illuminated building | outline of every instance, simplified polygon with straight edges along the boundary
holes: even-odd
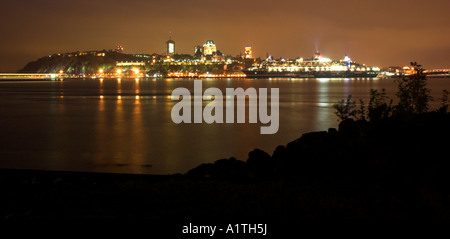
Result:
[[[205,56],[212,55],[217,51],[216,46],[212,40],[207,40],[205,44],[203,46],[203,53]]]
[[[175,53],[175,42],[171,39],[169,39],[166,43],[166,55],[174,55]]]
[[[404,65],[402,74],[407,75],[412,75],[417,73],[417,71],[413,68],[415,67],[405,66]]]
[[[245,47],[244,56],[245,59],[250,59],[254,58],[252,56],[252,51],[251,47]]]
[[[60,54],[49,55],[49,57],[55,56],[72,57],[85,56],[89,55],[96,56],[102,56],[102,57],[106,56],[106,52],[104,51],[87,51],[85,52],[76,52]]]
[[[116,62],[116,66],[145,66],[146,63],[141,61],[137,62],[139,61],[133,62],[134,61],[128,62],[129,61],[124,62],[122,61],[120,62]]]
[[[124,49],[121,45],[118,45],[115,51],[119,53],[122,53]]]
[[[225,61],[225,56],[219,51],[218,51],[214,53],[212,57],[210,57],[210,60],[214,62],[221,62]]]

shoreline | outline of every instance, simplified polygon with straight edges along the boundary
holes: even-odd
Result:
[[[99,222],[122,221],[158,222],[169,229],[205,220],[235,222],[233,221],[264,222],[280,227],[279,223],[288,221],[295,224],[304,222],[369,221],[425,221],[434,220],[445,221],[450,219],[450,174],[450,161],[446,158],[450,137],[450,115],[446,98],[448,92],[444,89],[442,106],[439,110],[428,111],[428,100],[423,108],[402,100],[394,110],[384,102],[384,91],[377,97],[377,91],[371,91],[372,98],[367,112],[361,107],[360,118],[357,111],[351,111],[355,106],[348,95],[347,105],[342,101],[334,106],[341,121],[338,128],[306,133],[285,145],[278,145],[271,154],[257,148],[249,152],[245,162],[232,157],[198,165],[184,174],[164,175],[155,175],[15,169],[0,169],[0,191],[4,194],[0,199],[0,219],[9,222],[77,222]],[[426,81],[426,77],[420,73],[410,79]],[[399,90],[405,90],[403,85],[399,84]],[[373,100],[379,105],[374,107]]]
[[[290,215],[300,221],[334,220],[338,218],[350,220],[363,219],[417,220],[430,218],[442,220],[450,217],[450,207],[446,206],[448,188],[450,163],[442,153],[446,151],[449,140],[437,136],[450,134],[450,114],[434,112],[400,119],[389,119],[376,122],[367,122],[348,120],[340,122],[339,130],[331,128],[327,131],[310,132],[287,144],[278,146],[272,154],[256,149],[250,152],[248,160],[242,161],[233,158],[217,160],[213,163],[201,164],[184,174],[158,175],[106,173],[15,169],[0,169],[0,189],[4,195],[0,200],[1,218],[31,221],[44,219],[75,218],[82,220],[89,218],[112,219],[139,218],[143,220],[167,220],[174,217],[182,221],[188,218],[200,220],[205,218],[235,220],[239,218],[284,218]]]

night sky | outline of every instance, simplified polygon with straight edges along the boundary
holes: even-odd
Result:
[[[114,49],[119,44],[123,45],[125,53],[164,53],[165,43],[170,31],[178,53],[193,54],[195,45],[201,45],[208,39],[213,40],[221,52],[235,56],[244,51],[244,46],[251,46],[255,56],[265,57],[267,52],[275,57],[293,58],[297,57],[310,58],[317,49],[325,56],[334,59],[342,59],[346,52],[353,60],[370,65],[385,66],[407,65],[411,61],[416,61],[428,68],[439,68],[450,67],[450,0],[415,1],[391,0],[368,1],[360,0],[316,0],[312,1],[286,0],[230,0],[226,1],[208,0],[125,0],[79,0],[75,1],[61,0],[0,0],[0,72],[13,71],[20,69],[28,62],[43,56],[55,53],[90,50]]]

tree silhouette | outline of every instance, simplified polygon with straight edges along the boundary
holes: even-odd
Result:
[[[426,75],[423,73],[423,69],[421,65],[417,64],[417,62],[411,62],[411,66],[413,67],[414,73],[413,75],[407,76],[401,78],[397,81],[398,85],[398,91],[395,95],[399,98],[399,102],[396,108],[399,113],[424,113],[428,111],[429,107],[429,103],[432,98],[430,95],[430,90],[426,87],[427,81]]]
[[[447,112],[448,108],[448,98],[449,92],[446,88],[444,91],[443,89],[443,94],[441,100],[441,106],[440,111]]]

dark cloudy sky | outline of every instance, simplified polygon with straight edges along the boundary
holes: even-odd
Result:
[[[186,53],[193,54],[194,46],[203,44],[208,39],[214,40],[219,50],[226,54],[236,55],[243,51],[244,46],[251,46],[256,56],[265,57],[267,52],[276,57],[293,58],[298,56],[306,58],[311,56],[317,48],[324,56],[335,59],[341,59],[345,53],[358,62],[379,66],[404,65],[414,60],[429,68],[437,68],[450,67],[450,0],[415,1],[391,0],[368,1],[362,0],[316,0],[312,1],[286,0],[134,0],[0,0],[0,72],[17,70],[23,67],[27,62],[52,53],[114,48],[119,43],[124,46],[126,53],[164,53],[164,43],[171,32],[178,53]]]

